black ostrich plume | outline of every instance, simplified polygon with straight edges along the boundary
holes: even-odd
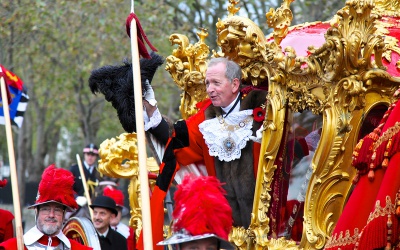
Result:
[[[133,83],[132,64],[125,59],[123,65],[109,65],[93,70],[89,78],[89,86],[93,94],[100,93],[104,94],[106,100],[112,104],[112,105],[117,111],[118,116],[124,130],[129,133],[136,132],[135,105]],[[142,87],[143,93],[146,91],[145,86],[146,79],[150,84],[156,71],[164,62],[164,58],[154,52],[150,52],[151,57],[150,59],[140,58],[140,64]]]

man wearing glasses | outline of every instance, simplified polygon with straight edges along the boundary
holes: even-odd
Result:
[[[68,250],[83,250],[92,248],[82,245],[76,241],[69,239],[63,234],[62,229],[66,211],[74,211],[78,206],[75,200],[73,188],[74,178],[72,174],[68,171],[60,168],[56,168],[55,165],[50,165],[43,173],[41,182],[39,184],[38,192],[35,204],[27,208],[35,210],[36,225],[24,234],[23,239],[25,249]],[[17,239],[13,238],[0,244],[0,250],[4,249],[11,250],[17,249]]]

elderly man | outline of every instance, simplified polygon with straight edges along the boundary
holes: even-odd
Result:
[[[64,249],[77,250],[92,249],[66,237],[62,231],[63,224],[66,211],[72,211],[78,207],[74,197],[74,192],[72,187],[74,182],[74,177],[69,171],[50,165],[43,173],[41,181],[39,185],[37,198],[35,204],[28,208],[35,209],[36,225],[24,234],[23,239],[25,249],[44,249],[48,250],[57,249]],[[17,250],[17,239],[13,238],[0,244],[0,249]]]
[[[165,169],[170,169],[175,167],[171,157],[172,150],[177,162],[182,166],[199,163],[205,165],[208,175],[216,176],[219,180],[225,183],[224,188],[227,192],[227,198],[233,210],[234,226],[249,227],[255,188],[255,178],[259,155],[261,136],[261,127],[265,113],[264,108],[267,92],[263,90],[256,90],[251,87],[241,89],[241,80],[242,74],[240,66],[227,58],[214,58],[209,61],[205,77],[206,90],[209,98],[204,102],[199,112],[186,120],[180,120],[174,124],[174,134],[169,145],[173,149],[168,152],[168,145],[164,155]],[[149,119],[145,119],[145,127],[162,143],[167,143],[168,137],[168,127],[159,112],[155,105],[156,101],[151,86],[147,86],[148,90],[145,94],[143,102]],[[157,183],[163,183],[159,179]]]
[[[90,207],[93,209],[93,223],[96,230],[99,236],[101,250],[111,250],[115,249],[122,250],[127,250],[127,241],[125,237],[110,227],[112,219],[113,221],[118,214],[117,207],[115,201],[111,198],[107,196],[99,195]]]

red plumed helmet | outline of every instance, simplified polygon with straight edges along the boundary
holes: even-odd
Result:
[[[75,200],[73,187],[74,181],[74,177],[70,171],[61,168],[57,168],[53,163],[45,169],[42,175],[42,178],[39,184],[38,191],[35,204],[28,208],[33,208],[39,205],[51,202],[55,202],[66,206],[68,211],[73,211],[78,208],[78,206]]]
[[[157,244],[162,245],[170,245],[213,237],[219,240],[221,249],[234,249],[232,245],[228,242],[228,236],[231,229],[233,221],[232,216],[232,210],[225,196],[226,193],[218,179],[212,176],[201,176],[197,177],[192,175],[186,175],[175,193],[174,197],[175,205],[173,213],[174,220],[173,227],[173,234],[170,238]]]
[[[7,183],[7,179],[2,179],[4,180],[0,180],[0,188],[1,188],[5,187]]]
[[[128,209],[124,206],[124,195],[122,191],[110,185],[109,185],[104,188],[103,193],[104,196],[107,196],[113,199],[116,203],[117,207],[123,208],[122,209],[122,214],[123,216],[127,214],[128,213]]]
[[[117,206],[123,206],[124,204],[124,196],[122,192],[122,191],[119,190],[112,187],[112,186],[108,186],[104,188],[103,195],[106,196],[110,197],[116,202]]]

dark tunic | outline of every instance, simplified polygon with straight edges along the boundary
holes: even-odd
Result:
[[[100,246],[101,244],[101,250],[127,250],[127,239],[122,235],[111,228],[110,227],[106,237],[100,237],[99,235]]]
[[[78,164],[77,164],[70,166],[70,173],[71,171],[75,178],[75,182],[73,188],[75,192],[76,192],[78,196],[84,196],[84,189],[81,176],[80,173]],[[97,182],[101,181],[101,176],[97,169],[97,167],[95,167],[91,174],[89,171],[82,162],[82,164],[84,171],[86,179],[86,181],[92,181],[96,183]],[[89,192],[92,199],[94,198],[94,188],[93,190],[89,189]]]

